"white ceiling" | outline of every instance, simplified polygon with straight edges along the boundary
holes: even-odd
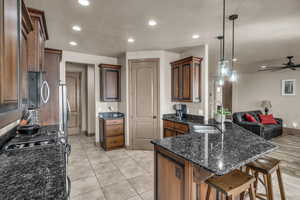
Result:
[[[205,44],[209,44],[211,59],[216,61],[219,47],[216,37],[221,31],[221,18],[222,0],[90,0],[92,6],[86,7],[80,6],[76,0],[25,0],[28,6],[45,10],[50,39],[47,43],[48,47],[99,55],[110,56],[117,56],[125,51],[170,49]],[[268,64],[269,60],[278,60],[283,64],[285,55],[297,55],[296,59],[300,64],[300,0],[227,0],[228,15],[235,13],[240,16],[236,26],[236,54],[239,60],[238,65],[253,69],[262,64]],[[146,24],[150,18],[158,21],[157,27],[150,27]],[[82,26],[82,32],[74,32],[71,27],[76,24]],[[78,46],[72,48],[69,44],[70,40],[78,42]],[[200,39],[196,40],[191,38],[194,33],[200,34]],[[128,37],[134,37],[136,41],[131,44],[127,42]],[[228,49],[230,42],[230,34],[227,35]],[[229,21],[227,25],[228,32],[231,26]]]

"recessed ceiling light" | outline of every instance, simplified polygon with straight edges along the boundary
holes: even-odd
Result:
[[[157,24],[157,22],[156,21],[151,19],[150,21],[149,19],[148,25],[151,26],[156,26]]]
[[[200,36],[197,34],[195,34],[191,37],[194,39],[198,39]]]
[[[129,39],[128,37],[128,42],[131,43],[135,42],[134,38],[130,37]]]
[[[78,44],[76,43],[78,42],[72,41],[68,43],[72,46],[77,46]]]
[[[239,60],[237,58],[233,58],[232,60],[233,62],[237,62]]]
[[[264,65],[260,67],[262,68],[263,69],[267,68],[268,67]]]
[[[90,4],[89,0],[78,0],[78,3],[82,5],[83,6],[89,6]]]
[[[78,32],[82,30],[80,26],[76,25],[75,25],[71,28],[75,31],[79,31]]]

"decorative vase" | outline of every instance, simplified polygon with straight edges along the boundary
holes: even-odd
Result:
[[[221,114],[217,114],[215,115],[215,119],[218,123],[222,123],[223,122],[224,124],[226,117],[226,116]]]

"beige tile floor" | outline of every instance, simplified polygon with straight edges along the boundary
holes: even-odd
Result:
[[[79,136],[70,136],[70,142],[72,146],[72,152],[70,157],[69,170],[69,174],[72,184],[71,200],[154,200],[153,183],[153,152],[149,151],[132,151],[123,149],[105,152],[94,145],[94,138],[81,135]],[[282,167],[284,172],[283,176],[286,192],[287,200],[300,200],[300,141],[300,137],[290,136],[286,136],[273,140],[281,147],[271,155],[283,160]],[[276,178],[274,176],[275,200],[280,200]]]
[[[94,138],[87,137],[82,135],[82,136],[70,136],[70,142],[72,146],[72,151],[68,168],[68,172],[72,182],[71,200],[153,200],[153,188],[154,184],[153,179],[153,152],[149,151],[131,151],[123,149],[105,152],[94,145]]]

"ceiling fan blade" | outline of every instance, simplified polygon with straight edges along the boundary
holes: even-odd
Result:
[[[286,67],[268,67],[264,69],[260,69],[257,71],[277,71],[282,70],[288,68]]]
[[[300,68],[300,64],[293,66],[295,68]]]

